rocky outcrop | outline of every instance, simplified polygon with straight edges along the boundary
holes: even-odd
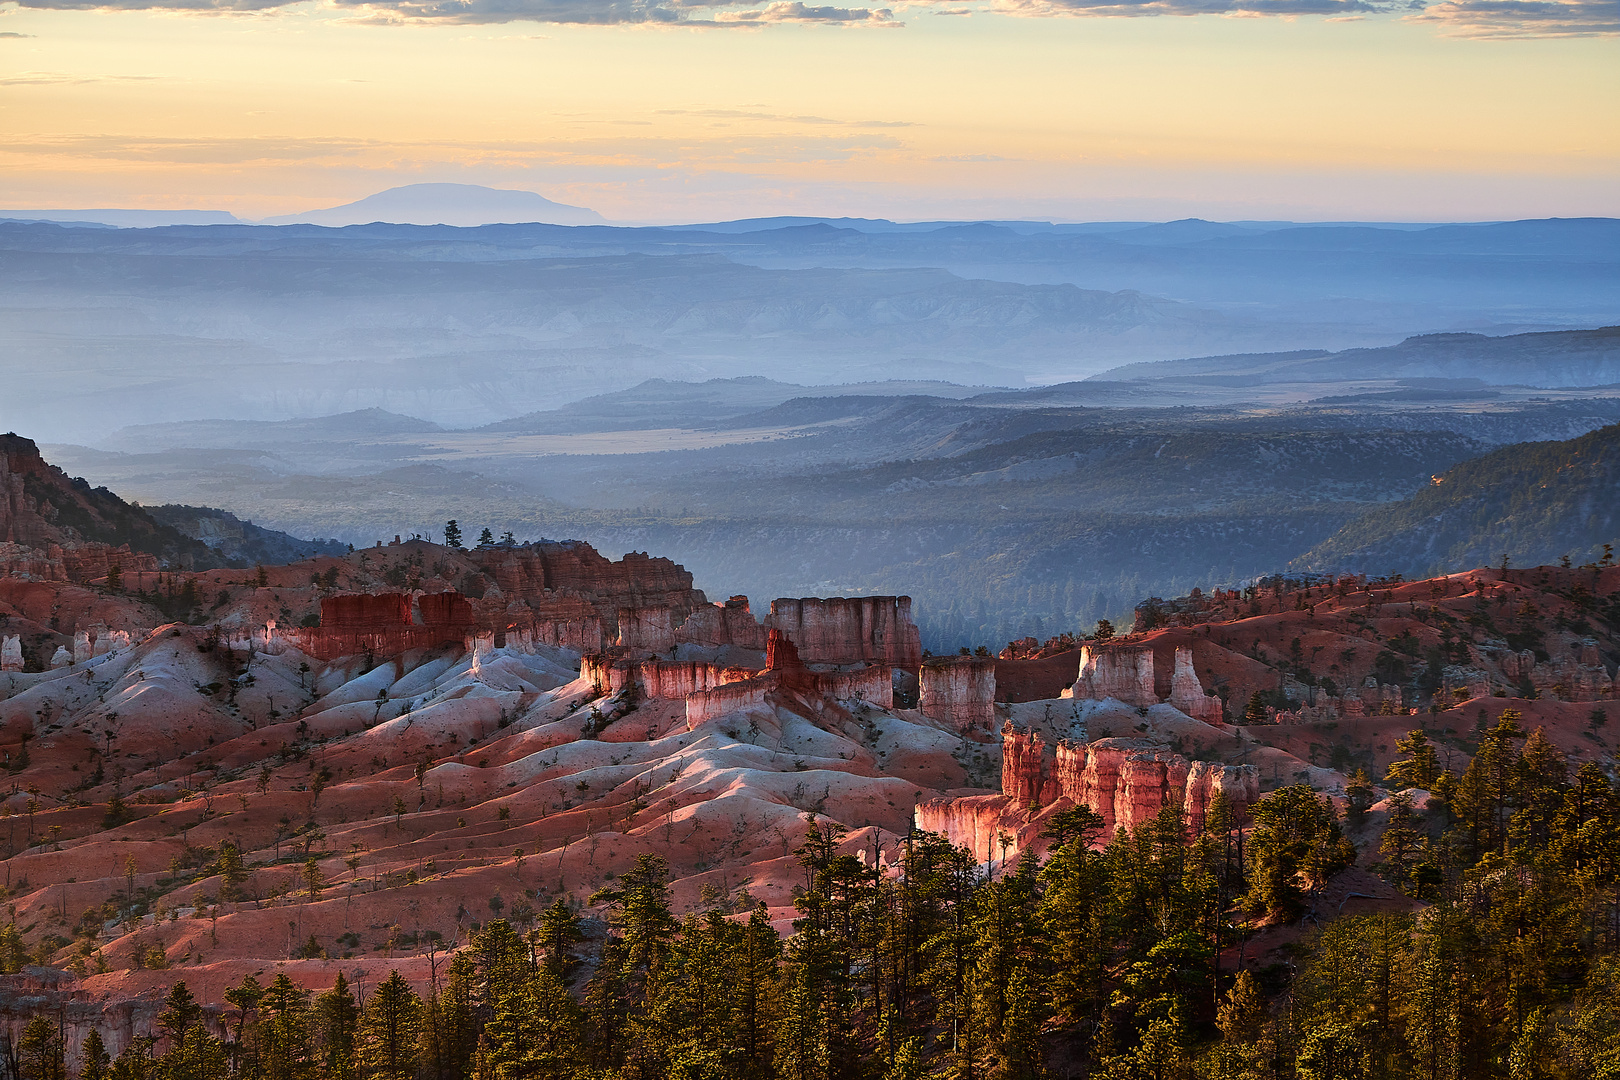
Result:
[[[709,603],[701,591],[694,588],[691,573],[671,560],[633,551],[617,561],[609,560],[583,541],[543,541],[518,547],[479,548],[470,553],[485,574],[494,580],[513,623],[522,621],[518,613],[527,608],[540,622],[548,618],[548,608],[559,598],[576,598],[588,604],[602,621],[604,634],[617,639],[619,610],[668,608],[675,626]]]
[[[911,598],[906,596],[871,596],[850,598],[782,598],[773,601],[765,627],[778,630],[796,645],[799,654],[806,663],[845,663],[860,661],[910,669],[918,667],[922,660],[919,630],[911,618]]]
[[[1087,646],[1081,649],[1078,676],[1068,696],[1089,700],[1115,699],[1129,705],[1147,707],[1159,703],[1154,684],[1154,657],[1151,649],[1129,648],[1095,648]]]
[[[393,630],[411,625],[412,604],[410,595],[403,593],[383,593],[379,594],[348,594],[323,597],[320,602],[321,609],[320,628],[324,630],[369,632]]]
[[[660,653],[673,649],[675,645],[674,612],[668,607],[618,608],[616,621],[618,629],[617,646],[626,650]]]
[[[1605,665],[1597,641],[1586,639],[1575,644],[1568,652],[1545,663],[1539,662],[1534,651],[1508,652],[1500,656],[1499,665],[1505,680],[1512,686],[1530,685],[1541,696],[1574,702],[1608,700],[1614,692],[1614,681]]]
[[[1195,673],[1192,648],[1178,647],[1175,651],[1171,690],[1167,703],[1194,718],[1213,725],[1217,725],[1223,722],[1222,703],[1219,697],[1207,694]]]
[[[706,647],[721,647],[729,645],[758,652],[765,648],[766,630],[751,614],[748,597],[739,595],[720,603],[709,604],[698,607],[675,629],[676,643],[688,643]]]
[[[996,659],[958,656],[930,659],[922,663],[919,674],[919,710],[928,718],[952,724],[958,732],[991,732],[995,726]]]
[[[767,694],[775,688],[776,680],[771,676],[757,676],[750,679],[721,685],[709,690],[690,693],[686,699],[686,723],[689,731],[704,722],[740,710],[765,706]]]
[[[1063,692],[1063,696],[1083,700],[1115,700],[1144,709],[1161,702],[1157,692],[1154,652],[1149,648],[1084,646],[1080,651],[1078,675],[1072,687]],[[1196,674],[1192,648],[1176,647],[1166,703],[1194,718],[1213,725],[1223,724],[1222,701],[1208,694]]]
[[[934,798],[917,803],[914,812],[914,823],[919,830],[944,835],[956,846],[963,847],[985,863],[1012,857],[1032,842],[1039,830],[1035,825],[1035,815],[1015,805],[1008,798],[998,795]]]
[[[413,649],[424,649],[463,644],[467,633],[475,628],[473,608],[466,598],[452,592],[413,594],[392,592],[375,594],[342,594],[321,598],[321,626],[314,628],[281,629],[271,636],[290,643],[307,654],[323,660],[368,653],[380,656],[393,655]]]
[[[0,435],[0,542],[37,552],[32,560],[8,555],[7,564],[30,563],[25,572],[37,580],[94,581],[104,579],[115,564],[122,573],[157,570],[162,566],[190,566],[199,559],[211,566],[212,554],[205,545],[153,520],[142,508],[126,503],[105,488],[93,488],[81,479],[73,479],[44,461],[34,441],[11,433]]]
[[[1199,831],[1218,794],[1224,797],[1235,812],[1241,812],[1259,798],[1259,776],[1255,766],[1194,761],[1145,740],[1106,738],[1087,743],[1047,743],[1039,733],[1018,731],[1009,723],[1002,730],[1002,797],[1005,811],[998,815],[998,828],[1008,828],[1028,841],[1026,825],[1055,808],[1087,805],[1103,819],[1103,842],[1117,829],[1131,830],[1153,819],[1167,805],[1180,807],[1188,829]],[[983,817],[991,814],[989,805],[974,805],[962,813]],[[946,807],[935,807],[932,820],[949,821],[952,812]],[[967,837],[946,833],[957,843],[967,843]],[[978,840],[985,827],[980,823],[973,826]]]
[[[24,664],[24,658],[20,636],[10,635],[0,640],[0,671],[9,672],[19,672],[23,670]]]

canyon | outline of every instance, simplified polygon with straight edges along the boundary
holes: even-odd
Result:
[[[17,570],[0,577],[0,818],[7,832],[5,901],[24,952],[0,980],[0,1015],[19,1017],[25,1000],[59,1009],[72,1046],[93,1026],[115,1052],[149,1028],[167,985],[181,977],[210,1008],[245,974],[272,970],[321,990],[339,973],[374,984],[395,968],[419,987],[479,927],[500,916],[527,928],[556,899],[584,902],[648,853],[667,859],[678,913],[719,902],[740,913],[761,902],[779,930],[791,928],[802,870],[794,853],[816,822],[837,824],[842,850],[888,872],[916,829],[942,834],[992,874],[1043,848],[1054,817],[1083,804],[1099,815],[1098,844],[1173,814],[1194,835],[1219,805],[1237,821],[1269,790],[1305,782],[1341,806],[1354,771],[1381,779],[1407,731],[1420,726],[1455,760],[1465,760],[1478,734],[1511,709],[1570,759],[1613,767],[1618,724],[1611,724],[1620,568],[1479,569],[1425,581],[1286,577],[1146,607],[1129,634],[1022,644],[1008,656],[925,656],[906,596],[778,597],[758,617],[744,595],[712,603],[680,564],[643,552],[612,559],[578,540],[493,544],[465,549],[406,539],[262,568],[199,567],[160,534],[137,531],[115,548],[119,572],[65,557],[96,543],[48,518],[78,489],[24,461],[36,487],[11,485],[6,520]],[[222,876],[226,846],[243,859],[241,878]]]

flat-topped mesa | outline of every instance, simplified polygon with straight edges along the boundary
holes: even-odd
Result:
[[[959,733],[978,732],[988,734],[994,730],[996,681],[995,676],[996,659],[965,656],[927,658],[919,669],[919,710],[928,718],[951,723]]]
[[[846,598],[781,598],[774,600],[764,625],[778,630],[797,646],[799,654],[806,663],[848,663],[861,661],[914,670],[921,664],[922,654],[919,631],[911,617],[911,598],[907,596],[869,596]]]
[[[1063,696],[1083,700],[1113,699],[1143,709],[1161,703],[1156,691],[1154,654],[1152,648],[1106,647],[1096,649],[1085,645],[1081,650],[1078,676],[1072,687],[1063,692]],[[1197,677],[1191,647],[1176,647],[1169,695],[1163,701],[1194,718],[1213,725],[1223,724],[1222,702],[1218,697],[1208,695]]]

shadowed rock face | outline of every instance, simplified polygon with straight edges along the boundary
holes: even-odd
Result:
[[[142,508],[128,504],[104,488],[94,489],[44,461],[33,440],[11,433],[0,435],[0,573],[26,573],[37,579],[83,581],[102,580],[116,563],[122,572],[158,570],[159,566],[214,566],[222,563],[205,545],[153,520]]]

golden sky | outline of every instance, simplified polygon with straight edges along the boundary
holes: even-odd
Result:
[[[1363,0],[999,0],[981,4],[829,9],[782,2],[717,7],[646,0],[398,0],[369,6],[329,0],[127,0],[121,8],[69,8],[80,0],[0,3],[0,207],[213,208],[253,218],[344,203],[401,183],[449,181],[533,190],[621,221],[692,221],[787,213],[929,218],[1163,219],[1172,217],[1415,220],[1620,214],[1620,20],[1613,1],[1386,3]]]

